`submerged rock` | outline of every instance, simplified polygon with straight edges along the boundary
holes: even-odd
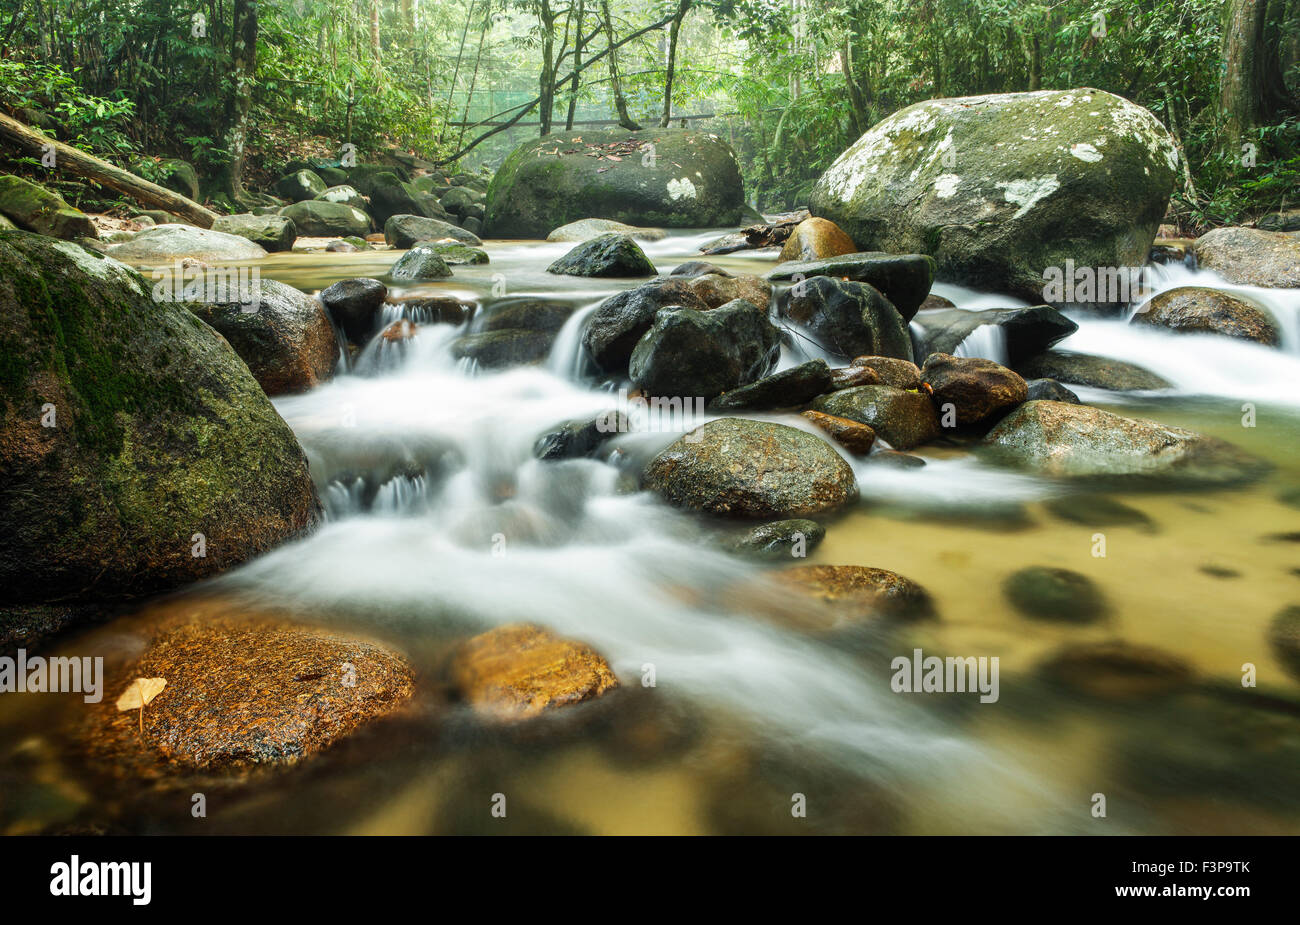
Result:
[[[685,279],[670,278],[665,280],[654,280],[616,294],[602,302],[592,314],[583,333],[583,344],[595,365],[604,372],[612,374],[626,373],[632,353],[640,339],[650,330],[659,311],[668,307],[681,307],[704,311],[710,307]]]
[[[1033,566],[1014,572],[1003,582],[1003,590],[1011,604],[1023,615],[1037,619],[1062,621],[1072,623],[1093,623],[1105,616],[1107,609],[1106,601],[1093,581],[1082,574],[1065,569]]]
[[[71,239],[80,237],[95,238],[97,233],[94,223],[87,215],[70,205],[58,195],[39,185],[15,176],[0,175],[0,214],[9,218],[19,227],[41,234],[64,239]]]
[[[864,386],[835,392],[819,397],[813,404],[813,410],[855,421],[869,426],[895,449],[907,450],[937,438],[941,433],[939,416],[929,396],[921,392],[907,391],[887,386]]]
[[[1050,306],[1040,305],[1035,307],[979,310],[948,309],[920,314],[913,320],[913,331],[917,341],[917,356],[922,360],[931,353],[956,354],[964,341],[979,328],[988,325],[994,325],[1005,342],[1008,362],[1014,369],[1019,362],[1044,350],[1077,331],[1078,325]]]
[[[804,260],[782,263],[768,273],[768,278],[777,281],[792,281],[822,276],[869,284],[883,294],[907,321],[912,319],[927,297],[935,277],[935,262],[932,257],[922,254],[889,254],[881,252],[854,252],[815,260]]]
[[[1272,316],[1264,309],[1245,298],[1214,289],[1188,286],[1171,289],[1160,293],[1143,304],[1130,319],[1131,324],[1148,325],[1181,332],[1218,334],[1272,346],[1280,345],[1280,334]]]
[[[785,425],[735,418],[714,420],[677,440],[648,464],[644,476],[644,485],[674,505],[721,516],[754,518],[803,517],[841,508],[857,499],[857,485],[851,468],[829,445],[815,436]]]
[[[792,407],[805,404],[831,388],[831,372],[824,360],[819,359],[775,373],[757,381],[723,393],[709,404],[712,409],[737,411],[741,410],[760,411]]]
[[[1002,420],[984,439],[995,459],[1029,468],[1050,476],[1081,479],[1112,479],[1123,482],[1222,485],[1235,484],[1256,478],[1269,468],[1267,463],[1222,440],[1150,421],[1126,418],[1094,407],[1049,401],[1026,402]]]
[[[1023,377],[1118,391],[1145,391],[1173,388],[1171,383],[1145,368],[1124,361],[1061,350],[1047,350],[1021,360],[1015,368]],[[1077,395],[1072,399],[1077,403]]]
[[[924,588],[915,582],[889,570],[862,566],[803,565],[777,571],[772,577],[785,586],[802,591],[832,607],[847,624],[855,624],[879,616],[907,619],[932,618],[935,614],[934,602]]]
[[[788,560],[807,556],[824,538],[826,529],[815,521],[804,519],[789,519],[762,524],[748,531],[734,543],[735,551],[751,557],[773,561]]]
[[[851,238],[838,226],[826,219],[811,217],[801,222],[793,228],[778,257],[778,262],[795,261],[809,261],[855,253],[858,249]]]
[[[652,275],[656,272],[653,264],[629,235],[611,233],[602,235],[579,244],[547,268],[548,273],[590,277],[631,277]]]
[[[350,342],[358,346],[364,346],[377,325],[381,309],[387,295],[387,288],[381,281],[371,278],[354,278],[342,280],[329,286],[320,293],[320,300],[347,337]]]
[[[453,686],[479,717],[495,724],[516,724],[567,707],[595,699],[618,687],[619,683],[607,661],[587,645],[559,637],[538,625],[510,623],[468,639],[453,659],[449,672]]]
[[[1071,645],[1053,655],[1040,666],[1041,673],[1049,681],[1095,698],[1115,701],[1148,700],[1189,688],[1195,677],[1192,667],[1181,658],[1157,648],[1131,644],[1123,641]]]
[[[1237,227],[1212,229],[1195,241],[1195,256],[1200,267],[1215,271],[1230,283],[1275,288],[1300,288],[1300,232],[1267,231]]]
[[[510,328],[541,331],[558,332],[574,313],[576,306],[570,302],[531,298],[521,298],[500,301],[490,306],[482,315],[482,330],[489,331]]]
[[[139,231],[130,241],[110,246],[105,250],[110,257],[130,263],[151,266],[163,266],[184,258],[190,258],[206,263],[241,261],[264,258],[268,253],[265,249],[242,236],[204,229],[184,224],[164,224]]]
[[[666,237],[666,232],[660,228],[643,228],[605,219],[588,218],[572,222],[554,229],[545,237],[548,242],[576,243],[583,242],[607,233],[627,235],[637,240],[648,241],[659,241]]]
[[[658,312],[651,328],[638,342],[629,361],[629,374],[633,383],[648,395],[702,399],[707,402],[725,392],[754,382],[764,376],[775,364],[779,356],[779,333],[760,309],[743,300],[736,300],[721,307],[703,312],[688,308],[665,309]]]
[[[1027,384],[1018,374],[988,359],[956,357],[935,352],[927,358],[922,369],[923,382],[928,386],[933,402],[942,414],[948,404],[952,406],[957,426],[977,425],[994,420],[1025,401],[1027,397]]]
[[[846,361],[863,354],[889,356],[911,361],[912,343],[907,324],[896,308],[873,285],[817,275],[791,288],[779,307],[782,316],[805,327],[825,352]]]

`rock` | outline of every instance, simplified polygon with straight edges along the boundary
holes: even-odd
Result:
[[[472,360],[485,370],[540,362],[546,358],[554,342],[554,333],[519,329],[503,329],[463,336],[453,343],[452,350],[454,358]]]
[[[401,315],[419,324],[448,324],[459,325],[469,320],[474,316],[477,307],[475,303],[462,301],[454,296],[444,295],[427,297],[395,299],[391,297],[385,300],[389,304],[397,306]]]
[[[0,232],[19,230],[17,225],[16,225],[2,213],[0,213]]]
[[[1065,521],[1098,527],[1129,526],[1151,530],[1154,526],[1148,516],[1142,511],[1106,496],[1092,493],[1071,493],[1044,503],[1045,508],[1055,516]]]
[[[459,242],[433,242],[426,245],[431,248],[448,264],[453,266],[462,265],[481,265],[489,263],[489,256],[485,250]]]
[[[130,241],[107,247],[106,252],[115,259],[142,266],[162,267],[184,258],[190,258],[205,263],[215,263],[250,260],[265,257],[267,253],[263,248],[244,237],[182,224],[164,224],[140,231]]]
[[[1130,319],[1130,324],[1139,324],[1192,333],[1210,333],[1252,341],[1269,346],[1279,346],[1281,341],[1276,323],[1266,310],[1244,297],[1209,288],[1187,286],[1163,291],[1142,304]]]
[[[850,366],[830,369],[830,381],[829,388],[822,391],[835,391],[867,385],[878,385],[883,384],[880,375],[874,370],[864,366]]]
[[[461,186],[454,186],[445,190],[439,199],[440,203],[445,210],[456,215],[465,215],[473,207],[480,202],[482,197],[465,187]]]
[[[774,573],[772,577],[784,586],[804,592],[828,605],[840,614],[842,621],[853,624],[878,616],[913,620],[930,618],[935,615],[933,601],[923,587],[911,580],[889,570],[860,566],[805,565],[788,568]]]
[[[400,179],[394,172],[382,171],[360,179],[352,178],[354,186],[362,193],[369,197],[369,211],[377,227],[386,227],[389,220],[395,216],[407,215],[445,221],[450,216],[432,194],[422,193],[410,184]]]
[[[360,346],[364,346],[377,325],[382,305],[387,295],[387,287],[379,280],[368,278],[354,278],[340,281],[329,286],[320,293],[320,300],[351,343]]]
[[[743,300],[736,300],[718,308],[703,312],[688,308],[672,308],[659,311],[650,330],[638,342],[629,361],[629,374],[634,384],[649,396],[699,398],[706,402],[729,390],[755,382],[771,370],[779,357],[780,335],[762,310]]]
[[[743,299],[764,310],[769,306],[772,293],[771,284],[755,276],[744,276],[705,274],[690,279],[690,286],[704,301],[711,308],[715,308],[737,299]]]
[[[1077,404],[1081,403],[1077,395],[1054,379],[1048,378],[1038,378],[1026,381],[1027,388],[1026,401],[1047,400]]]
[[[313,200],[326,191],[327,187],[325,183],[314,171],[307,169],[302,169],[280,178],[272,187],[277,196],[292,203]]]
[[[541,627],[528,624],[509,624],[470,638],[455,656],[449,670],[452,683],[460,695],[482,719],[499,724],[515,724],[563,708],[595,699],[618,687],[619,682],[606,660],[585,644],[561,638]]]
[[[1012,605],[1023,615],[1036,619],[1063,621],[1071,623],[1090,623],[1101,619],[1107,611],[1107,605],[1100,591],[1090,579],[1083,575],[1066,569],[1033,566],[1019,570],[1008,577],[1003,584],[1003,591]]]
[[[1051,379],[1070,384],[1119,391],[1142,391],[1172,388],[1172,384],[1161,377],[1139,366],[1123,361],[1060,350],[1047,350],[1016,363],[1016,370],[1027,379]]]
[[[344,203],[364,212],[369,204],[359,191],[352,186],[343,184],[330,187],[313,198],[319,201]]]
[[[858,249],[850,237],[834,223],[825,219],[813,217],[805,220],[794,227],[778,255],[778,262],[795,261],[809,261],[855,253]]]
[[[1070,259],[1080,267],[1143,267],[1178,176],[1179,156],[1173,138],[1149,111],[1120,97],[1090,88],[929,100],[900,110],[874,126],[832,164],[812,189],[811,212],[836,222],[862,247],[897,253],[928,253],[936,258],[940,279],[1037,301],[1043,299],[1044,272]]]
[[[192,165],[183,159],[175,158],[165,158],[157,166],[156,174],[159,178],[159,183],[166,188],[178,193],[193,201],[200,201],[200,187],[197,173]]]
[[[407,319],[398,319],[387,326],[380,332],[380,336],[386,343],[401,343],[411,339],[417,334],[418,326]]]
[[[307,237],[330,237],[365,236],[370,230],[370,217],[364,212],[345,203],[336,203],[317,200],[304,200],[281,209],[279,214],[292,220],[297,229],[299,235]]]
[[[1114,701],[1147,700],[1188,688],[1194,680],[1194,670],[1183,659],[1159,649],[1117,641],[1100,643],[1071,645],[1051,657],[1041,666],[1040,671],[1047,680],[1088,696]]]
[[[864,386],[857,388],[834,392],[820,397],[813,402],[813,410],[868,425],[895,449],[906,450],[935,439],[941,434],[939,417],[928,395],[886,386]]]
[[[925,311],[943,308],[954,308],[957,306],[950,300],[932,293],[926,297],[919,307],[919,311]]]
[[[820,429],[851,453],[861,456],[869,454],[876,437],[875,432],[869,425],[817,411],[803,411],[802,416]]]
[[[107,764],[137,765],[154,758],[157,773],[211,772],[295,764],[327,748],[369,722],[398,709],[414,692],[414,669],[400,654],[383,646],[322,629],[225,617],[166,628],[153,640],[138,661],[126,669],[93,712],[91,749]],[[164,678],[167,684],[142,712],[117,710],[113,702],[137,677]]]
[[[407,249],[421,242],[449,239],[476,247],[483,243],[475,234],[444,221],[411,214],[399,214],[391,217],[384,224],[384,238],[386,243],[395,248]]]
[[[857,499],[857,488],[852,469],[829,445],[811,434],[780,424],[743,419],[725,418],[711,421],[678,439],[649,463],[644,476],[645,486],[676,506],[714,515],[747,518],[774,518],[805,517],[842,508]]]
[[[817,275],[791,288],[779,305],[781,316],[804,326],[827,354],[848,360],[863,353],[912,360],[912,343],[906,322],[891,303],[872,285]]]
[[[348,180],[348,175],[345,170],[337,167],[317,166],[313,168],[317,174],[328,187],[333,187],[346,184]]]
[[[918,366],[910,361],[890,357],[874,356],[859,356],[852,360],[852,366],[866,368],[874,372],[880,378],[880,384],[887,385],[906,390],[919,390],[921,386],[921,372]]]
[[[1300,232],[1275,232],[1236,227],[1213,229],[1195,241],[1195,255],[1199,266],[1216,272],[1230,283],[1273,288],[1300,288]]]
[[[1265,463],[1224,441],[1146,420],[1130,419],[1088,406],[1038,400],[1022,405],[1002,420],[984,440],[995,459],[1057,477],[1144,483],[1158,480],[1174,484],[1227,485],[1248,481],[1268,469]]]
[[[1272,232],[1295,232],[1300,231],[1300,209],[1293,208],[1262,216],[1256,223],[1256,227],[1260,230]]]
[[[605,132],[555,133],[526,142],[509,155],[487,188],[486,227],[493,237],[538,238],[559,225],[594,216],[633,224],[680,228],[732,227],[740,222],[744,204],[740,172],[732,148],[716,134],[679,129],[651,129],[635,132],[617,129]]]
[[[957,357],[936,352],[927,358],[922,369],[923,382],[929,387],[932,399],[942,416],[946,405],[952,404],[958,426],[971,426],[995,420],[1027,399],[1027,384],[1017,373],[987,359]]]
[[[302,533],[315,522],[319,509],[305,457],[294,436],[229,343],[178,303],[152,299],[147,282],[126,266],[72,244],[12,231],[0,237],[0,393],[0,468],[5,487],[0,496],[0,581],[9,606],[106,602],[157,592],[208,577]],[[193,555],[196,533],[204,537],[207,556]]]
[[[484,314],[481,330],[488,331],[508,328],[550,332],[557,333],[571,317],[577,307],[573,303],[533,298],[508,299],[494,304]]]
[[[583,333],[583,344],[598,369],[611,374],[625,373],[632,353],[639,340],[651,329],[658,311],[669,306],[706,310],[710,307],[686,280],[671,278],[667,280],[654,280],[616,294],[602,302],[592,314]]]
[[[595,456],[605,442],[617,434],[629,432],[632,426],[625,416],[616,412],[605,412],[588,421],[571,422],[540,436],[534,446],[534,455],[539,459],[546,461],[581,458]]]
[[[550,242],[578,243],[587,241],[606,233],[613,233],[627,235],[637,240],[648,241],[659,241],[666,237],[666,232],[659,228],[641,228],[610,220],[589,218],[568,223],[552,230],[545,238]]]
[[[246,311],[249,305],[239,301],[186,303],[191,311],[225,337],[268,395],[304,392],[331,378],[339,355],[339,347],[331,320],[320,302],[283,283],[268,279],[258,281],[255,311]]]
[[[912,324],[917,341],[917,353],[922,360],[931,353],[956,354],[960,346],[976,329],[986,325],[995,325],[1004,339],[1009,366],[1016,369],[1019,362],[1044,350],[1077,331],[1078,325],[1050,306],[1042,305],[1026,308],[989,309],[976,311],[959,309],[949,309],[917,315]]]
[[[0,175],[0,211],[21,228],[52,237],[70,239],[82,237],[95,238],[98,234],[94,224],[87,215],[65,202],[62,197],[36,184],[15,176]]]
[[[905,320],[911,321],[927,297],[935,276],[935,260],[924,254],[887,254],[879,252],[855,252],[822,259],[782,263],[768,273],[768,278],[775,281],[790,281],[821,276],[831,277],[869,284],[881,292],[895,307]]]
[[[682,263],[670,272],[669,277],[683,277],[691,279],[707,275],[714,275],[722,277],[728,277],[732,275],[729,271],[712,263],[704,261],[693,260]]]
[[[818,359],[772,374],[750,384],[725,392],[710,403],[709,408],[716,410],[743,411],[762,411],[799,406],[807,403],[830,388],[831,373],[825,361]]]
[[[878,465],[901,470],[923,468],[926,464],[925,460],[917,456],[886,449],[878,449],[867,458],[872,465]]]
[[[291,219],[277,214],[269,215],[240,214],[220,216],[213,223],[212,230],[245,238],[269,252],[290,251],[297,236],[297,228]]]
[[[602,235],[579,244],[547,268],[548,273],[589,277],[630,277],[654,275],[656,268],[630,236],[610,233]]]
[[[1275,658],[1294,679],[1300,681],[1300,606],[1290,605],[1279,612],[1270,624],[1267,636]]]
[[[400,257],[393,265],[388,274],[393,281],[411,281],[448,278],[453,275],[451,269],[433,246],[426,244],[420,244],[415,246]]]
[[[734,551],[751,557],[772,561],[789,560],[793,558],[803,558],[820,544],[825,535],[825,528],[816,522],[808,519],[792,519],[765,523],[750,530],[734,543]]]
[[[461,224],[465,232],[477,236],[483,233],[483,226],[481,218],[472,215],[462,220]]]

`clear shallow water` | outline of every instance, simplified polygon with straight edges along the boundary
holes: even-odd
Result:
[[[1061,346],[1139,362],[1176,383],[1169,393],[1106,397],[1116,410],[1217,434],[1277,463],[1273,476],[1244,490],[1113,495],[1146,517],[1146,523],[1101,526],[1088,514],[1062,515],[1071,487],[990,466],[956,446],[925,447],[926,468],[896,471],[852,460],[863,494],[807,562],[891,568],[923,584],[935,599],[938,622],[820,634],[814,608],[762,586],[764,568],[724,554],[717,527],[683,515],[632,489],[636,465],[676,436],[638,433],[616,439],[610,461],[536,462],[531,447],[545,429],[611,408],[611,394],[575,381],[579,322],[562,331],[550,361],[539,367],[476,375],[450,359],[451,326],[425,326],[401,352],[367,347],[351,372],[308,394],[275,400],[307,451],[328,517],[314,536],[276,550],[200,589],[226,606],[287,613],[389,640],[413,657],[426,691],[437,689],[441,663],[459,639],[488,626],[527,619],[590,643],[609,658],[624,688],[536,736],[503,737],[475,728],[454,705],[437,704],[418,720],[339,748],[270,781],[233,789],[202,824],[155,801],[126,802],[54,746],[75,704],[53,698],[0,701],[0,755],[10,795],[0,797],[0,826],[20,832],[71,818],[104,818],[129,831],[526,832],[1259,832],[1300,830],[1300,782],[1269,763],[1300,745],[1300,689],[1276,661],[1264,635],[1276,611],[1300,600],[1300,545],[1276,537],[1300,530],[1300,510],[1278,502],[1279,492],[1298,486],[1300,357],[1218,339],[1144,332],[1082,317],[1080,331]],[[1198,686],[1174,697],[1109,705],[1043,685],[1039,665],[1062,646],[1113,639],[1161,647],[1196,667]],[[559,293],[579,304],[594,304],[618,284],[549,276],[543,268],[568,245],[489,243],[492,262],[423,289],[473,296]],[[1091,577],[1111,605],[1104,624],[1080,627],[1024,619],[1007,604],[1000,583],[1026,564],[1065,567]],[[1000,658],[1001,699],[989,705],[967,695],[896,695],[889,684],[891,658],[920,646],[928,653]],[[270,257],[262,272],[310,290],[347,276],[379,272],[396,254]],[[147,612],[71,640],[69,651],[106,653],[118,666],[138,647],[153,617]],[[674,236],[646,247],[662,272],[689,258],[714,232]],[[935,291],[968,308],[1006,307],[1016,300],[939,285]],[[1241,663],[1256,663],[1269,706],[1238,693]],[[732,270],[762,271],[771,255],[712,258]],[[487,812],[493,792],[510,795],[511,818],[494,821]],[[1258,427],[1241,427],[1241,400],[1261,403]],[[1103,821],[1090,815],[1092,794],[1106,793],[1111,809]],[[1272,736],[1233,739],[1263,716]],[[808,819],[790,817],[792,794],[808,798]],[[163,604],[164,609],[202,605],[193,593]],[[1098,530],[1107,534],[1107,557],[1091,555]],[[655,688],[640,686],[647,665],[654,665]],[[771,417],[807,429],[798,417]]]

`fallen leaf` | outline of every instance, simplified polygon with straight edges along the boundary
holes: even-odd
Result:
[[[151,702],[166,687],[166,680],[162,678],[137,678],[118,699],[116,703],[117,709],[122,712],[136,709],[140,710],[140,729],[143,734],[143,718],[144,706]]]

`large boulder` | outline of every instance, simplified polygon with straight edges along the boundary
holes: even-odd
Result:
[[[320,302],[281,282],[263,278],[258,282],[254,302],[187,302],[190,310],[224,336],[247,365],[267,395],[304,392],[331,378],[339,355],[339,346],[331,319]]]
[[[245,238],[269,252],[290,251],[297,236],[297,228],[292,220],[282,215],[235,214],[219,216],[213,223],[212,230]]]
[[[906,108],[875,125],[834,162],[815,185],[810,202],[812,213],[836,221],[860,247],[897,253],[924,252],[936,257],[940,279],[1041,301],[1046,269],[1065,266],[1067,257],[1080,267],[1143,267],[1174,186],[1180,161],[1172,136],[1149,111],[1120,97],[1090,88],[929,100]]]
[[[802,325],[825,352],[846,362],[860,355],[876,355],[913,360],[912,342],[907,323],[892,303],[872,285],[825,276],[816,276],[799,283],[787,292],[779,307],[782,317]]]
[[[1004,345],[1008,364],[1014,367],[1020,361],[1044,350],[1077,331],[1078,325],[1051,306],[1041,305],[1025,308],[989,309],[984,310],[940,309],[918,313],[912,324],[918,359],[922,361],[931,353],[956,354],[964,341],[979,328],[988,325],[996,326],[998,335]]]
[[[652,460],[645,470],[644,484],[672,504],[713,515],[750,518],[804,517],[841,508],[857,499],[857,486],[851,467],[826,442],[813,435],[785,425],[739,418],[725,418],[709,422],[679,439]]]
[[[644,228],[606,219],[588,218],[568,223],[552,230],[546,237],[547,242],[574,243],[583,242],[607,233],[625,234],[635,239],[645,241],[658,241],[666,237],[666,232],[659,228]]]
[[[1228,485],[1250,480],[1267,470],[1267,464],[1225,441],[1147,420],[1127,418],[1089,406],[1050,401],[1027,402],[1005,417],[984,439],[994,459],[1056,477],[1103,480],[1144,485],[1153,482],[1183,485]]]
[[[739,168],[730,145],[716,134],[682,129],[651,129],[633,133],[622,129],[605,132],[555,133],[526,142],[510,154],[494,177],[487,192],[486,230],[493,237],[541,238],[557,226],[591,216],[639,225],[698,228],[738,225],[746,212]]]
[[[711,308],[686,279],[670,278],[653,280],[616,294],[600,303],[587,321],[583,334],[583,344],[594,363],[603,373],[618,374],[626,372],[631,355],[638,342],[650,329],[658,312],[666,307],[684,307],[702,311]]]
[[[1145,302],[1130,319],[1130,323],[1190,333],[1212,333],[1273,346],[1280,345],[1280,334],[1273,318],[1267,311],[1247,298],[1211,288],[1188,286],[1163,291]]]
[[[633,383],[648,395],[702,399],[706,402],[729,390],[755,382],[772,369],[779,357],[780,333],[768,319],[766,313],[747,301],[736,300],[721,307],[703,312],[688,308],[662,310],[656,315],[653,326],[639,341],[630,358],[629,371]]]
[[[350,185],[343,184],[332,186],[314,197],[316,200],[328,202],[339,202],[348,204],[361,211],[366,211],[369,204],[362,194]]]
[[[200,201],[200,187],[198,175],[194,167],[187,161],[177,158],[166,158],[159,162],[157,166],[158,181],[161,185],[194,201]]]
[[[206,263],[214,263],[260,259],[266,256],[267,250],[243,236],[181,224],[162,224],[139,232],[129,241],[109,246],[105,251],[115,259],[139,266],[163,266],[188,257]]]
[[[11,231],[0,235],[0,454],[0,586],[9,609],[46,602],[108,601],[155,592],[207,577],[266,550],[312,526],[319,509],[303,450],[228,342],[179,303],[153,300],[148,283],[125,265],[68,243]]]
[[[547,273],[588,277],[632,277],[653,275],[656,271],[654,265],[629,235],[614,233],[606,233],[578,244],[548,267]]]
[[[370,218],[366,213],[346,203],[339,203],[313,199],[299,202],[281,209],[279,214],[292,220],[300,235],[314,237],[332,237],[365,236],[370,231]]]
[[[326,183],[313,171],[309,169],[301,169],[293,172],[282,177],[273,184],[273,189],[276,195],[293,203],[314,199],[327,189]]]
[[[352,178],[354,187],[363,194],[369,197],[370,205],[369,211],[378,227],[383,227],[392,216],[407,214],[443,220],[450,217],[434,195],[420,191],[391,172],[381,172],[358,179]]]
[[[937,438],[941,434],[940,419],[928,395],[922,392],[910,391],[882,385],[871,385],[837,391],[820,397],[813,402],[813,410],[870,426],[875,433],[887,440],[894,449],[907,450]]]
[[[1212,230],[1196,240],[1194,250],[1199,267],[1213,270],[1231,283],[1274,288],[1300,288],[1300,232],[1265,231],[1238,227],[1226,227]]]
[[[399,214],[389,217],[383,225],[385,242],[394,248],[405,249],[426,241],[452,240],[477,247],[483,243],[478,236],[467,230],[440,219],[410,214]]]
[[[796,281],[818,276],[826,276],[870,284],[882,293],[908,322],[913,318],[926,299],[934,280],[936,266],[933,258],[922,254],[888,254],[877,252],[855,252],[827,258],[783,262],[767,274],[767,278],[774,281]]]
[[[15,176],[0,175],[0,212],[21,228],[45,235],[67,239],[82,237],[96,238],[97,233],[94,224],[89,217],[63,200],[60,196],[39,185]]]

